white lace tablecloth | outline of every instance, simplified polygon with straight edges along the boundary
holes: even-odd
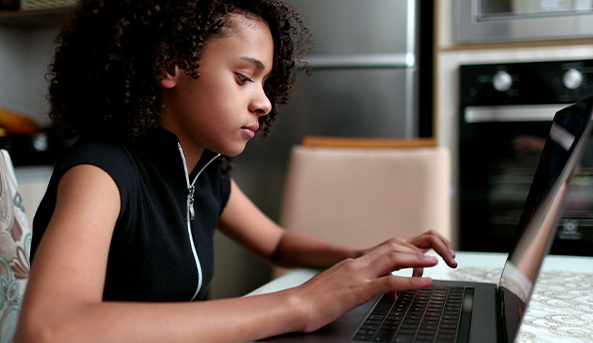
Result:
[[[517,343],[538,343],[593,342],[593,258],[585,257],[548,256],[545,261],[521,327]],[[459,252],[456,258],[459,265],[457,269],[449,269],[441,259],[435,268],[426,269],[424,275],[436,279],[473,281],[497,283],[506,259],[506,254],[490,253],[477,253]],[[298,269],[261,287],[249,295],[253,295],[271,292],[299,285],[314,276],[319,271],[307,269]],[[411,271],[402,271],[395,274],[409,275]]]
[[[521,327],[517,342],[593,342],[593,274],[573,272],[550,271],[541,272]],[[473,281],[485,281],[497,283],[502,269],[473,267],[467,267],[450,272],[451,279]]]

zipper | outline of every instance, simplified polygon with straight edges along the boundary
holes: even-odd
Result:
[[[195,187],[194,185],[196,181],[201,174],[212,162],[218,158],[222,154],[217,154],[206,163],[200,170],[196,175],[191,184],[189,184],[189,177],[187,167],[184,159],[185,170],[186,176],[186,180],[188,184],[188,194],[189,208],[190,220],[193,220],[195,217],[195,210],[193,205],[194,203]]]
[[[194,300],[200,291],[203,283],[203,278],[201,264],[196,250],[191,228],[191,222],[195,217],[194,201],[195,189],[195,182],[201,174],[212,162],[218,158],[221,154],[216,155],[201,168],[194,178],[191,183],[190,183],[186,160],[180,143],[178,143],[178,147],[183,163],[186,185],[188,190],[187,207],[188,207],[186,219],[187,225],[187,230],[189,237],[192,253],[194,257],[198,274],[198,282],[196,290],[190,302]]]
[[[195,187],[193,184],[189,186],[189,206],[190,220],[193,220],[195,217],[195,210],[193,205],[194,201]]]

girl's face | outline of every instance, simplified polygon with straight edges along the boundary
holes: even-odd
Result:
[[[273,39],[267,24],[263,20],[250,19],[242,15],[235,14],[230,17],[233,23],[230,33],[210,40],[201,57],[199,71],[200,75],[197,80],[187,76],[183,70],[175,69],[174,75],[169,74],[160,83],[163,89],[163,101],[165,105],[158,120],[161,126],[177,135],[186,155],[198,152],[198,159],[204,149],[231,156],[238,155],[243,151],[248,140],[253,137],[258,127],[258,118],[271,112],[271,104],[262,87],[272,69],[274,46]]]

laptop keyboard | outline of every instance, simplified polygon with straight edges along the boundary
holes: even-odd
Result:
[[[365,319],[352,338],[356,341],[381,342],[395,342],[399,343],[408,342],[430,342],[435,343],[466,342],[471,318],[471,309],[473,302],[473,288],[438,286],[430,288],[398,293],[398,298],[395,302],[384,295]]]

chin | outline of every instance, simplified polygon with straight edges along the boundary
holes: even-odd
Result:
[[[225,156],[234,157],[240,155],[245,149],[245,144],[241,144],[243,145],[232,147],[227,147],[224,149],[220,149],[222,150],[218,152]]]

